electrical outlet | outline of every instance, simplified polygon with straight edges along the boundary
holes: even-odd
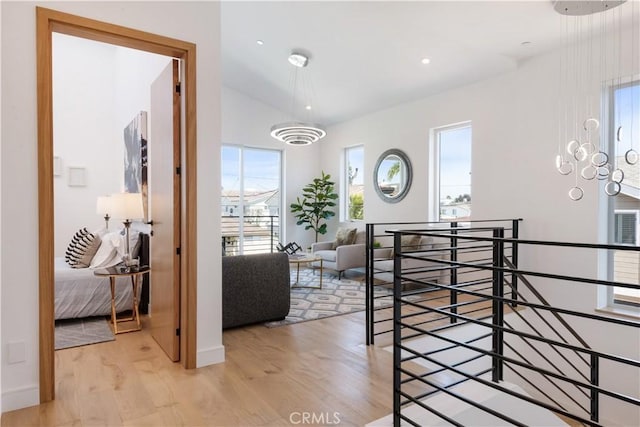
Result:
[[[8,342],[8,364],[13,364],[23,362],[26,360],[25,351],[25,342]]]

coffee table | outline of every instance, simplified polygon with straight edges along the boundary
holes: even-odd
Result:
[[[322,258],[313,254],[305,253],[303,254],[297,254],[289,255],[289,264],[296,264],[297,271],[296,272],[296,282],[292,286],[292,288],[303,288],[322,289],[323,262]],[[320,265],[320,277],[319,286],[303,286],[299,284],[299,278],[300,264],[308,264],[319,261]]]

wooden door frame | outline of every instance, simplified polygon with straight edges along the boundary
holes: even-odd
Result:
[[[196,306],[197,274],[196,171],[196,45],[191,43],[36,6],[36,24],[38,148],[39,266],[39,381],[41,403],[53,400],[55,395],[54,336],[54,233],[53,146],[52,33],[56,32],[87,39],[159,54],[181,59],[184,64],[183,92],[185,113],[184,138],[181,143],[184,154],[181,173],[185,190],[181,203],[182,218],[181,249],[181,288],[180,293],[181,363],[188,369],[196,367]]]

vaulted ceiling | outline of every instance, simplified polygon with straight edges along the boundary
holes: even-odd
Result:
[[[301,50],[310,54],[310,65],[304,70],[313,85],[313,118],[324,125],[335,123],[487,78],[514,69],[519,61],[559,46],[561,39],[561,16],[555,12],[551,0],[537,1],[476,1],[366,2],[292,1],[222,2],[222,74],[223,84],[286,112],[291,112],[293,86],[291,82],[292,67],[286,60],[291,51]],[[428,66],[421,63],[422,58],[430,58]],[[298,85],[297,97],[303,93]]]

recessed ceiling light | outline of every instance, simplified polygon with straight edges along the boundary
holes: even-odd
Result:
[[[307,110],[311,110],[312,108],[312,106],[310,105],[306,105],[305,108]]]
[[[257,40],[256,43],[261,46],[265,43],[264,42],[263,40]]]
[[[422,58],[421,61],[422,64],[426,64],[425,65],[430,63],[432,61],[428,58]]]

